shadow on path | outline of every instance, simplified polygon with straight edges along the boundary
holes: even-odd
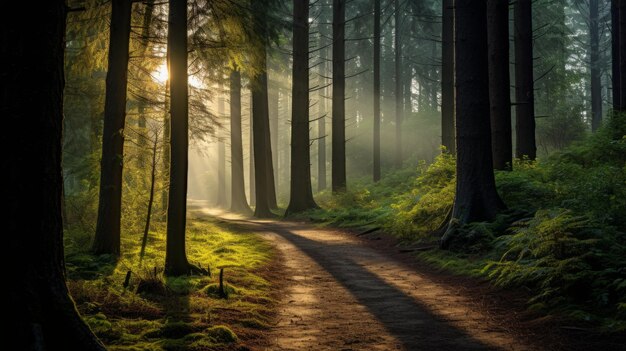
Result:
[[[495,350],[499,348],[485,344],[431,312],[432,307],[419,302],[396,287],[390,284],[358,262],[364,257],[372,254],[371,249],[357,244],[339,240],[335,243],[313,240],[297,233],[298,230],[316,231],[309,225],[300,225],[291,222],[277,223],[249,220],[233,220],[221,219],[244,229],[262,232],[271,232],[285,239],[313,260],[340,284],[383,325],[387,332],[397,339],[406,350]],[[333,291],[316,291],[317,294],[333,294]],[[512,345],[508,349],[519,349]],[[325,309],[333,306],[320,306]],[[344,333],[351,333],[348,329]]]

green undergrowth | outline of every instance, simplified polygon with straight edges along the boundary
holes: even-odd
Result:
[[[529,305],[531,309],[567,315],[592,326],[599,326],[609,331],[624,331],[626,325],[626,116],[613,116],[602,129],[584,140],[535,162],[515,160],[512,172],[496,172],[497,190],[509,208],[492,222],[470,224],[460,228],[451,251],[434,249],[418,254],[419,259],[457,274],[486,278],[498,286],[523,289],[530,292]],[[322,193],[318,198],[323,208],[305,214],[312,220],[331,225],[363,229],[380,228],[410,245],[434,245],[439,238],[433,234],[444,222],[454,200],[455,180],[455,159],[443,153],[430,165],[421,164],[416,168],[396,171],[375,184],[363,182],[351,183],[349,192],[335,197]]]
[[[110,350],[235,350],[267,346],[262,344],[262,335],[271,323],[276,298],[271,265],[274,259],[274,250],[271,245],[253,233],[237,231],[216,220],[200,217],[187,219],[187,254],[190,262],[204,268],[210,268],[211,276],[164,277],[163,272],[165,245],[165,227],[163,223],[156,222],[150,234],[144,260],[139,264],[140,234],[122,233],[122,256],[117,260],[105,255],[95,256],[88,253],[89,243],[82,233],[70,232],[66,234],[66,260],[69,288],[79,310],[87,323]],[[224,268],[226,297],[211,292],[217,291],[220,268]],[[123,287],[127,271],[132,271],[128,287]]]

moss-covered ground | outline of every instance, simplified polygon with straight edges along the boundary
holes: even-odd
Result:
[[[264,334],[271,325],[278,289],[274,278],[280,274],[279,258],[271,245],[253,233],[237,231],[223,222],[205,217],[188,218],[187,231],[187,254],[190,262],[210,270],[211,276],[164,277],[163,270],[165,247],[165,228],[163,223],[156,223],[151,230],[144,259],[140,262],[139,257],[141,234],[122,233],[122,255],[118,260],[106,255],[93,257],[88,251],[89,237],[71,232],[66,235],[66,260],[69,288],[79,310],[90,327],[110,350],[241,350],[267,347]],[[218,293],[219,267],[225,267],[224,275],[226,299]],[[124,287],[125,277],[130,270],[131,276],[128,286]]]

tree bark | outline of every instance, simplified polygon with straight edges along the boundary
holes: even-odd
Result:
[[[600,61],[599,38],[599,5],[598,0],[590,0],[589,3],[590,16],[589,20],[590,48],[590,62],[591,84],[592,124],[592,131],[596,131],[602,124],[602,103],[602,86]]]
[[[518,0],[514,5],[514,21],[515,63],[516,117],[516,157],[520,159],[525,158],[535,161],[536,155],[535,126],[534,101],[533,55],[532,32],[532,0]]]
[[[269,95],[267,65],[267,48],[265,45],[262,49],[260,66],[262,70],[252,87],[256,87],[253,93],[254,107],[255,121],[262,120],[263,125],[260,129],[263,131],[264,147],[259,151],[263,152],[263,162],[262,166],[265,172],[264,179],[266,200],[270,209],[277,209],[276,184],[275,185],[272,145],[269,110]],[[264,13],[265,9],[254,12],[257,17],[256,21],[260,23],[264,23],[267,19]],[[261,24],[262,31],[266,31],[266,24]],[[267,34],[264,34],[263,40],[267,40]],[[255,155],[255,163],[260,161]],[[258,190],[261,183],[256,182]],[[263,217],[269,216],[269,214],[264,214]],[[257,197],[257,206],[259,200]]]
[[[373,85],[374,83],[373,91],[374,95],[373,108],[374,112],[373,121],[373,181],[376,182],[381,179],[381,168],[380,130],[381,115],[380,104],[381,96],[380,91],[381,85],[380,66],[381,32],[380,27],[381,7],[381,0],[374,0],[374,28],[373,71]]]
[[[318,122],[318,138],[317,142],[318,146],[318,169],[318,179],[317,190],[322,191],[327,188],[326,145],[326,123],[328,111],[327,105],[327,88],[323,88],[319,90],[320,116]],[[326,76],[328,71],[325,61],[320,66],[320,87],[328,84],[326,78],[321,77],[322,75]],[[322,59],[324,60],[328,59],[327,50],[323,49],[322,52]]]
[[[255,192],[255,199],[256,205],[254,215],[260,218],[272,217],[270,198],[270,179],[269,179],[271,157],[268,157],[267,149],[270,148],[269,127],[269,117],[267,113],[267,73],[264,71],[252,79],[252,93],[253,135],[253,141]],[[265,67],[265,62],[262,66]]]
[[[216,206],[222,208],[227,208],[228,204],[227,196],[226,175],[226,151],[225,138],[226,134],[225,125],[221,125],[223,126],[217,130],[217,149],[218,153],[217,162],[218,160],[217,169],[217,181],[218,185],[217,190],[217,199]],[[218,86],[217,109],[218,119],[222,120],[225,117],[224,112],[225,109],[223,96],[224,92],[223,84],[221,82]]]
[[[154,199],[155,188],[156,178],[157,156],[158,149],[158,133],[155,132],[152,148],[151,175],[150,180],[149,199],[148,201],[146,218],[144,230],[142,238],[140,253],[140,263],[144,256],[145,251],[147,244],[148,237],[150,228],[152,211],[153,207]]]
[[[146,0],[145,5],[140,40],[142,55],[145,58],[148,47],[155,6],[155,0]],[[145,132],[147,119],[146,118],[145,110],[148,105],[147,100],[142,97],[137,101],[138,109],[138,127],[140,131]],[[145,155],[142,151],[138,156],[138,166],[143,169],[146,163],[146,159]],[[139,138],[138,142],[140,146],[147,148],[148,144],[146,138]],[[147,72],[141,72],[141,77],[149,79]]]
[[[230,210],[234,212],[246,214],[251,214],[251,210],[247,202],[245,191],[244,177],[243,156],[242,128],[241,113],[241,76],[239,70],[236,68],[230,72],[230,118],[231,154],[231,203]]]
[[[127,78],[129,55],[129,48],[132,0],[112,0],[112,6],[108,63],[108,69],[106,79],[105,105],[102,147],[99,204],[96,231],[92,249],[97,254],[107,254],[120,255],[121,209],[123,154],[126,107]]]
[[[278,138],[279,134],[278,111],[279,90],[278,83],[274,82],[270,79],[268,83],[268,105],[270,125],[271,153],[272,151],[272,167],[273,171],[272,173],[275,191],[274,189],[275,198],[277,195],[277,190],[279,187],[280,182],[279,175]]]
[[[168,205],[165,270],[166,275],[176,276],[188,274],[190,269],[185,250],[186,205],[188,166],[188,103],[187,42],[187,0],[169,0],[167,51],[169,58],[171,122],[171,138],[170,143],[171,159]]]
[[[290,200],[285,214],[286,216],[318,207],[313,198],[311,181],[309,119],[309,0],[293,0],[293,68],[292,93],[293,103],[291,123],[291,155]]]
[[[250,103],[249,126],[249,188],[250,206],[256,206],[256,192],[255,173],[254,150],[254,143],[253,110],[253,106],[252,89],[250,92],[249,105]]]
[[[616,111],[622,111],[621,105],[620,70],[620,22],[619,24],[620,17],[619,4],[621,0],[611,0],[611,28],[612,36],[611,40],[612,58],[612,79],[613,109]]]
[[[3,142],[15,149],[7,153],[3,170],[8,185],[2,193],[7,204],[4,223],[4,247],[11,255],[20,254],[19,268],[6,270],[10,288],[4,289],[9,298],[5,302],[9,313],[4,315],[6,321],[3,332],[10,344],[7,348],[17,350],[106,350],[80,317],[66,287],[63,245],[62,212],[61,206],[63,182],[61,165],[62,149],[65,29],[66,9],[64,1],[50,0],[38,4],[29,9],[29,17],[37,23],[27,30],[11,21],[2,21],[1,54],[4,62],[2,76],[5,81],[0,88],[0,112],[8,131]],[[27,137],[19,131],[29,131]]]
[[[454,124],[455,95],[454,78],[454,64],[455,60],[454,45],[454,0],[442,0],[443,7],[442,28],[442,98],[441,109],[442,119],[441,123],[442,135],[442,144],[445,148],[447,152],[454,154],[456,152]]]
[[[458,232],[456,228],[467,223],[494,219],[498,211],[505,207],[496,191],[491,150],[491,137],[489,113],[489,81],[487,33],[487,15],[486,2],[471,0],[456,0],[455,32],[456,38],[455,51],[462,60],[456,61],[456,131],[457,139],[456,196],[449,226],[441,241],[442,248],[447,248]]]
[[[170,82],[169,79],[165,82],[164,105],[163,124],[162,161],[162,178],[165,182],[169,182],[171,157],[170,150],[171,133],[170,102]],[[168,187],[163,187],[161,194],[161,203],[163,220],[167,221],[167,210],[169,199],[169,191]],[[169,66],[169,57],[168,60],[168,68]]]
[[[399,0],[394,0],[394,24],[395,29],[394,36],[394,47],[395,57],[394,61],[395,65],[395,127],[395,145],[394,164],[396,168],[401,168],[403,163],[402,146],[402,124],[404,115],[403,105],[402,56],[401,29],[400,2]]]
[[[268,193],[268,200],[270,208],[274,210],[278,208],[276,190],[276,186],[273,157],[273,153],[271,141],[271,133],[269,121],[269,110],[266,108],[268,122],[266,131],[265,136],[268,139],[266,143],[267,147],[265,150],[265,156],[267,159],[266,169],[267,175],[266,174]],[[267,81],[267,73],[266,76],[266,86],[264,94],[266,98],[268,98]],[[266,107],[269,106],[266,103]]]
[[[333,19],[332,23],[333,31],[333,56],[332,60],[333,64],[332,111],[332,192],[336,193],[345,191],[347,184],[346,179],[345,130],[345,26],[345,0],[333,0]]]
[[[321,89],[318,91],[318,95],[320,107],[320,114],[318,122],[318,182],[317,187],[318,191],[324,191],[327,187],[327,129],[326,125],[329,113],[328,108],[328,95],[329,89],[327,86],[329,83],[329,79],[327,79],[329,68],[328,62],[330,58],[329,53],[330,49],[326,46],[330,44],[330,40],[326,39],[330,36],[327,25],[320,25],[318,29],[320,33],[320,45],[322,48],[320,51],[320,57],[323,61],[319,66],[320,74],[319,76]],[[328,21],[328,12],[324,11],[320,17],[320,22],[324,22]]]
[[[488,41],[489,83],[492,142],[493,168],[499,170],[511,170],[512,164],[512,137],[510,91],[509,52],[509,0],[487,0]]]
[[[619,60],[619,71],[620,99],[620,112],[626,112],[626,89],[623,87],[626,87],[626,19],[626,1],[623,0],[618,3],[619,9],[619,51],[620,55]]]

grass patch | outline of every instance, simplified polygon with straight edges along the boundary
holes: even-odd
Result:
[[[275,262],[275,252],[272,246],[253,233],[236,231],[217,220],[202,217],[188,219],[187,252],[190,262],[212,270],[212,276],[164,277],[163,272],[165,245],[165,225],[158,222],[153,225],[143,263],[139,264],[140,234],[122,233],[122,256],[117,261],[108,256],[94,256],[88,253],[88,243],[81,236],[72,239],[72,231],[66,241],[68,285],[79,310],[90,327],[110,350],[229,350],[262,345],[263,328],[272,317],[275,303],[275,287],[271,284],[273,271],[266,268]],[[210,292],[217,289],[219,267],[226,267],[224,277],[229,297],[225,300]],[[132,271],[129,287],[122,287],[127,271]]]

